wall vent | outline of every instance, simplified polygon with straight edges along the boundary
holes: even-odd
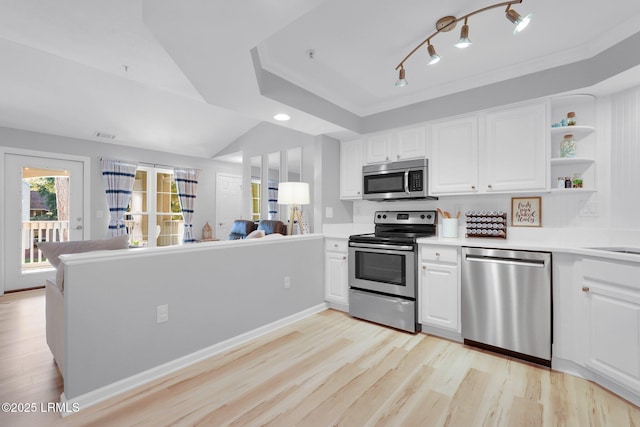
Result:
[[[95,134],[96,137],[100,138],[113,140],[116,136],[113,134],[112,134],[105,132],[100,131],[96,131]]]

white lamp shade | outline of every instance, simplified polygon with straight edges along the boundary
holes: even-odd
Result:
[[[304,182],[280,182],[278,188],[278,204],[289,204],[306,205],[310,203],[309,184]]]

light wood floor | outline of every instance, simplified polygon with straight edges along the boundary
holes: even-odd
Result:
[[[0,425],[56,426],[132,426],[227,426],[465,426],[640,426],[640,409],[590,382],[423,334],[412,335],[354,319],[343,313],[329,310],[131,391],[63,419],[54,413],[16,414],[0,413]],[[0,402],[57,402],[63,388],[44,339],[44,292],[38,290],[0,296]]]

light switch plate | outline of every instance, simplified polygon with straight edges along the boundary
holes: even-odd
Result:
[[[168,304],[163,305],[157,306],[157,323],[161,323],[169,321],[168,320],[169,313],[168,312]]]

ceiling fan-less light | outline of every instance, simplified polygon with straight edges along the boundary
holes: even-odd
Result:
[[[521,4],[524,0],[513,0],[495,4],[476,10],[458,18],[451,16],[446,16],[438,20],[436,24],[436,31],[429,36],[418,45],[394,68],[399,71],[399,78],[394,85],[402,87],[407,86],[406,74],[404,63],[418,50],[427,43],[428,60],[428,64],[432,65],[440,61],[441,57],[436,52],[435,48],[431,43],[432,38],[442,32],[448,32],[453,30],[458,22],[464,19],[464,23],[461,29],[460,38],[454,45],[459,48],[466,48],[472,45],[469,35],[469,30],[468,19],[472,16],[488,10],[501,7],[506,6],[505,15],[507,19],[515,25],[513,33],[514,35],[520,32],[528,25],[532,17],[532,13],[522,18],[517,12],[510,7],[515,4]]]

